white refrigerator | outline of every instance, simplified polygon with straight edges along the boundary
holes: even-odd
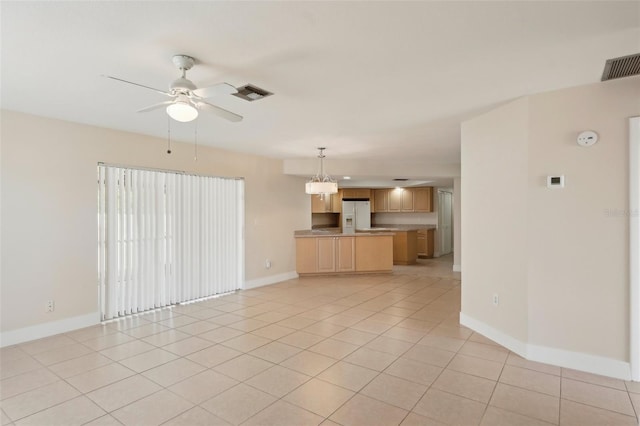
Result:
[[[355,233],[356,230],[367,230],[371,228],[371,216],[370,201],[355,200],[344,200],[342,203],[342,233]]]

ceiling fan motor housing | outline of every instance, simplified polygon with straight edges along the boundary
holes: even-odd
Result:
[[[198,88],[191,81],[184,77],[180,77],[172,82],[171,86],[171,90],[173,91],[184,92],[196,90]]]
[[[194,66],[195,62],[194,58],[186,55],[175,55],[172,57],[172,61],[176,67],[180,70],[188,70],[192,68]]]

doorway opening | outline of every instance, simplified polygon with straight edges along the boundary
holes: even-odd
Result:
[[[437,231],[438,239],[438,252],[439,256],[443,256],[452,253],[453,249],[453,193],[445,190],[438,190],[438,227]]]

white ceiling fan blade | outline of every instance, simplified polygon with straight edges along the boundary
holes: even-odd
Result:
[[[239,115],[219,107],[208,103],[203,101],[199,101],[195,103],[198,107],[198,108],[212,113],[233,122],[237,122],[242,121],[243,117]]]
[[[173,103],[175,101],[166,101],[146,107],[137,111],[138,112],[147,112],[164,107],[169,105]]]
[[[152,90],[161,94],[169,96],[173,96],[170,93],[154,88],[140,84],[125,80],[115,77],[107,75],[102,75],[103,77],[118,81],[137,86],[151,90]]]
[[[237,89],[233,86],[227,83],[220,83],[209,87],[197,89],[192,92],[195,95],[199,97],[204,99],[209,98],[220,95],[227,95],[237,93]]]

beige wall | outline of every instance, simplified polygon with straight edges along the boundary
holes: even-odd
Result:
[[[532,96],[530,102],[530,144],[528,197],[530,201],[529,236],[530,257],[529,262],[529,323],[530,341],[535,344],[594,354],[620,360],[629,360],[629,229],[627,215],[607,216],[606,210],[628,211],[628,117],[640,114],[640,78],[629,78]],[[583,130],[595,130],[601,138],[597,144],[588,148],[577,146],[576,135]],[[544,179],[551,174],[565,174],[566,183],[564,190],[548,190]]]
[[[454,202],[453,209],[453,229],[454,261],[453,259],[454,266],[454,270],[459,271],[461,270],[461,264],[462,260],[461,251],[461,207],[462,203],[461,188],[461,178],[454,178],[453,191]]]
[[[461,256],[465,259],[462,268],[462,312],[519,340],[527,341],[527,265],[528,259],[527,236],[527,201],[528,121],[529,105],[527,99],[520,99],[465,123],[462,127],[461,176],[462,216],[461,220],[462,238]],[[493,294],[498,294],[499,306],[493,306]]]
[[[140,135],[38,117],[2,110],[1,157],[1,330],[5,332],[90,314],[99,311],[96,285],[97,233],[96,215],[97,209],[96,166],[102,162],[187,171],[195,173],[220,176],[239,176],[245,178],[245,235],[246,257],[245,280],[250,281],[269,280],[269,276],[295,272],[294,230],[310,228],[310,200],[304,192],[304,179],[282,175],[282,161],[202,147],[196,163],[193,158],[193,145],[174,143],[172,155],[166,155],[166,141]],[[56,300],[56,311],[48,314],[43,311],[47,299]],[[269,271],[264,266],[265,259],[271,259],[272,267]]]
[[[640,78],[636,77],[540,94],[517,100],[463,124],[462,143],[462,219],[463,293],[462,313],[532,347],[540,354],[562,354],[587,360],[611,360],[614,367],[629,361],[629,335],[628,218],[625,214],[611,215],[607,211],[625,212],[628,208],[628,117],[640,114]],[[599,132],[600,141],[590,148],[578,147],[576,137],[583,129]],[[546,189],[546,175],[565,174],[565,189]],[[493,309],[490,300],[492,292],[507,290],[519,296],[513,301],[501,295],[500,306]],[[526,331],[522,329],[522,313],[514,313],[515,306],[526,314]]]

